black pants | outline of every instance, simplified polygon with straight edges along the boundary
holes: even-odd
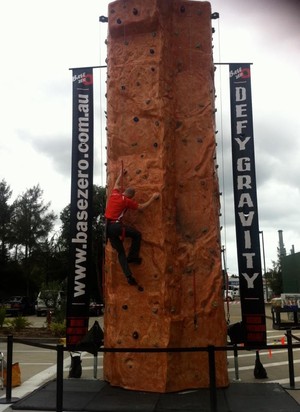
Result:
[[[125,230],[124,234],[125,238],[132,238],[131,244],[128,255],[130,259],[139,257],[140,246],[141,242],[141,233],[135,229],[124,225],[120,223],[107,222],[107,235],[113,248],[117,251],[118,255],[119,262],[126,277],[132,276],[132,273],[129,267],[122,239],[121,238]]]

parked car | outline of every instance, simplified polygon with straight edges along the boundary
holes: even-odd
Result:
[[[224,300],[227,301],[233,301],[234,299],[234,294],[233,290],[226,290],[225,288],[224,293]]]
[[[35,309],[34,307],[34,303],[29,297],[25,296],[12,296],[4,302],[3,306],[6,308],[6,313],[7,315],[18,316],[30,315],[34,314]]]
[[[51,290],[43,290],[39,292],[36,302],[35,309],[35,311],[37,316],[46,316],[49,310],[53,310],[57,308],[60,308],[62,303],[65,299],[65,294],[63,291]]]

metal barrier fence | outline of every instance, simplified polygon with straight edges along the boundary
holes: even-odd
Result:
[[[295,389],[294,363],[293,354],[293,348],[300,348],[300,343],[296,344],[292,344],[292,338],[300,342],[300,339],[292,334],[291,330],[286,330],[287,344],[281,345],[265,345],[258,348],[233,345],[219,347],[211,345],[204,347],[170,348],[105,348],[105,347],[98,349],[97,353],[111,352],[120,353],[124,352],[139,353],[161,353],[184,352],[207,352],[209,364],[209,374],[210,408],[211,412],[218,412],[217,398],[216,371],[215,354],[219,351],[224,351],[228,352],[233,351],[234,355],[235,363],[236,379],[238,376],[238,368],[237,359],[239,351],[259,350],[266,349],[268,350],[287,349],[288,357],[290,389]],[[56,389],[56,412],[63,412],[63,372],[64,352],[69,350],[63,345],[58,343],[56,346],[39,343],[25,339],[13,338],[13,334],[7,337],[7,376],[6,397],[0,400],[0,403],[5,403],[10,404],[19,399],[12,398],[12,382],[13,344],[14,342],[22,344],[57,351]]]

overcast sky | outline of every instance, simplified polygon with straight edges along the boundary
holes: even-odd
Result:
[[[70,68],[75,67],[104,65],[106,56],[105,39],[108,25],[99,22],[99,17],[107,14],[107,0],[89,0],[84,2],[76,0],[11,0],[1,3],[0,23],[1,55],[0,75],[2,80],[1,97],[0,180],[5,179],[13,191],[13,199],[38,183],[44,192],[44,199],[58,215],[70,201],[71,140],[72,128],[72,89]],[[282,230],[288,255],[293,244],[296,252],[300,252],[300,117],[299,113],[300,79],[299,75],[300,59],[300,2],[296,0],[211,0],[212,11],[220,13],[220,19],[212,21],[216,31],[214,35],[214,62],[252,62],[252,94],[259,218],[259,225],[264,237],[266,268],[272,267],[271,260],[277,260],[278,230]],[[217,102],[218,154],[220,189],[222,193],[222,243],[226,249],[226,265],[229,273],[237,273],[231,166],[228,75],[228,67],[218,67],[216,73]],[[100,114],[105,110],[105,70],[95,70],[95,103],[95,184],[105,185],[104,150],[100,148],[105,146],[105,125]]]

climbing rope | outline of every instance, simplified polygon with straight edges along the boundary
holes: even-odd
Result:
[[[224,246],[222,249],[222,253],[224,270],[224,284],[226,292],[226,309],[227,323],[229,326],[230,322],[230,308],[228,296],[228,288],[229,284],[228,275],[226,267],[225,250]]]
[[[222,197],[223,201],[221,203],[223,222],[223,233],[224,245],[226,245],[222,247],[222,253],[224,273],[224,289],[226,292],[225,298],[226,300],[226,319],[228,326],[230,323],[230,308],[228,296],[228,289],[229,283],[226,262],[227,231],[226,224],[226,191],[225,186],[224,147],[223,119],[223,111],[222,88],[222,79],[221,66],[219,66],[219,92],[218,90],[220,105],[219,117],[220,127],[221,153],[221,160],[222,192]],[[219,18],[217,23],[218,39],[218,59],[221,64],[221,45],[220,24],[220,20]]]
[[[226,217],[226,193],[225,184],[224,151],[224,145],[223,122],[223,112],[222,89],[222,80],[221,69],[219,65],[219,84],[220,106],[220,128],[221,150],[221,154],[222,164],[221,168],[222,182],[222,196],[223,200],[222,204],[223,228],[225,249],[224,253],[226,253],[227,240]],[[220,19],[218,19],[218,54],[219,62],[221,62],[221,51],[220,28]]]

